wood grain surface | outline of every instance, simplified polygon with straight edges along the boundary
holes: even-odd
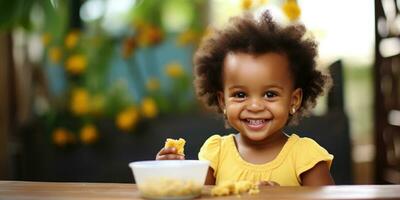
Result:
[[[22,200],[42,200],[46,199],[59,200],[91,200],[95,199],[100,200],[129,200],[142,199],[138,190],[135,184],[101,183],[67,183],[45,182],[33,182],[11,181],[0,181],[0,200],[11,200],[15,199]],[[206,186],[203,190],[202,195],[195,199],[247,199],[251,200],[256,199],[265,199],[269,200],[282,199],[348,199],[352,200],[357,199],[400,199],[400,185],[356,185],[352,186],[335,186],[313,187],[263,187],[259,194],[253,195],[246,194],[239,196],[234,195],[221,197],[214,197],[210,196],[210,191],[213,186]]]

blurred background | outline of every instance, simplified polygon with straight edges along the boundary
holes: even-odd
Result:
[[[286,24],[304,23],[308,29],[308,35],[314,37],[319,43],[318,67],[331,72],[334,80],[334,86],[327,96],[321,98],[311,117],[304,119],[297,127],[288,127],[287,132],[312,137],[336,156],[331,170],[337,184],[400,184],[400,41],[398,37],[400,33],[399,0],[313,1],[309,0],[37,0],[0,0],[0,180],[115,182],[133,182],[128,162],[153,159],[167,138],[185,138],[187,142],[185,149],[186,159],[197,159],[197,152],[206,138],[213,134],[228,134],[234,130],[225,129],[222,117],[208,111],[196,100],[192,83],[192,57],[202,37],[212,32],[214,28],[223,27],[230,17],[248,11],[258,14],[267,8],[278,22]]]

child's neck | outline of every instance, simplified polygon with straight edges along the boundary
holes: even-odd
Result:
[[[265,139],[260,141],[255,141],[247,139],[249,138],[242,137],[240,133],[235,135],[235,139],[238,144],[238,145],[253,149],[261,149],[270,148],[274,146],[282,144],[282,142],[285,143],[288,137],[286,134],[281,131],[279,132],[274,134]]]
[[[281,151],[286,142],[288,138],[282,131],[273,135],[269,138],[265,140],[256,142],[247,140],[239,134],[235,135],[235,141],[237,150],[240,155],[242,159],[250,163],[257,164],[264,164],[269,162],[275,159]]]

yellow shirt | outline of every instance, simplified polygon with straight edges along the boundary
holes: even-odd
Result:
[[[276,182],[282,186],[297,186],[301,185],[300,175],[313,167],[320,161],[326,161],[330,169],[330,167],[334,156],[330,154],[322,147],[313,140],[305,137],[301,138],[294,133],[290,136],[280,152],[275,159],[267,163],[261,164],[252,164],[242,159],[236,147],[233,134],[224,136],[214,135],[207,139],[201,148],[198,155],[200,160],[210,160],[210,167],[214,169],[214,176],[216,179],[216,184],[227,181],[236,181],[240,180],[257,181],[272,181]]]

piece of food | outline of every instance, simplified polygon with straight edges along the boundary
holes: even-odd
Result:
[[[165,143],[165,147],[164,145],[165,148],[169,148],[173,147],[177,149],[177,153],[183,155],[184,155],[184,146],[186,142],[183,138],[179,138],[178,140],[169,138],[168,137]]]
[[[214,196],[225,196],[234,194],[235,195],[239,195],[247,192],[247,193],[251,195],[258,194],[259,192],[258,184],[253,183],[249,181],[245,181],[229,182],[230,181],[214,186],[211,191],[211,195]]]

